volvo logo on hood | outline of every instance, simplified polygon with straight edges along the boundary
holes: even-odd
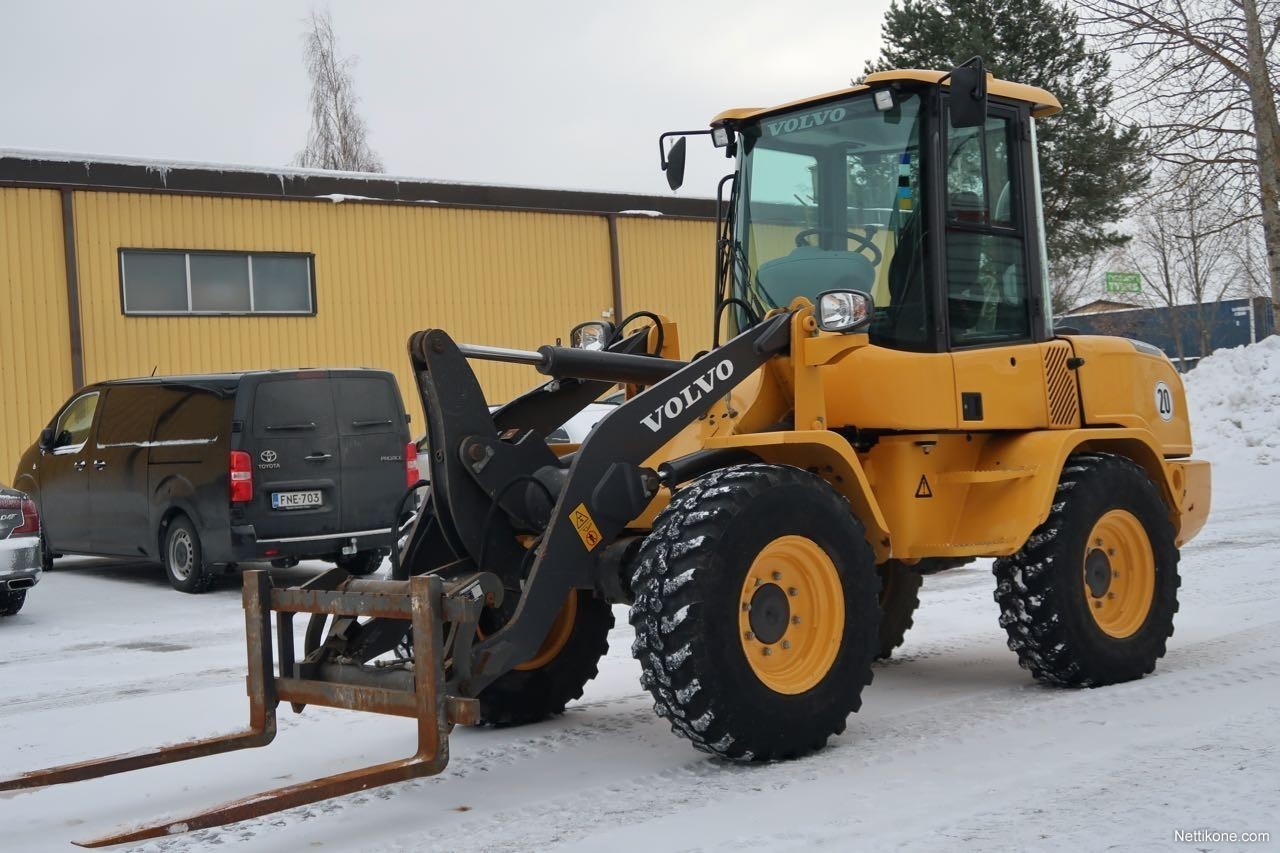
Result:
[[[265,450],[260,453],[260,460],[264,463],[273,463],[277,461],[278,455],[276,451],[272,450]]]
[[[723,382],[733,375],[734,367],[732,362],[725,359],[687,385],[642,419],[642,423],[655,434],[662,428],[664,421],[677,417],[689,406],[693,405],[707,395],[713,392],[718,382]]]

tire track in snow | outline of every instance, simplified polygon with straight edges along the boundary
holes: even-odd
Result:
[[[444,827],[424,826],[411,838],[378,841],[379,850],[449,850],[522,851],[575,841],[602,827],[638,824],[670,810],[673,803],[684,811],[754,790],[782,791],[796,784],[857,773],[917,755],[939,742],[952,746],[987,740],[993,728],[1003,730],[1020,720],[1070,719],[1073,713],[1112,714],[1141,705],[1175,703],[1189,695],[1280,679],[1280,661],[1249,659],[1266,656],[1280,640],[1280,623],[1270,622],[1180,646],[1167,657],[1155,675],[1135,682],[1096,689],[1067,690],[1028,682],[1015,688],[1003,686],[874,718],[851,715],[849,730],[823,751],[799,761],[761,766],[736,765],[689,751],[689,760],[657,772],[617,780],[591,790],[540,799],[481,818],[448,824],[448,842],[434,845],[426,836]],[[655,728],[668,738],[667,724],[653,715],[647,693],[576,705],[572,709],[598,711],[622,705],[619,712],[561,729],[497,744],[464,755],[439,776],[381,788],[221,829],[204,831],[148,844],[146,850],[173,853],[251,840],[276,827],[328,816],[341,817],[349,809],[376,800],[398,799],[479,774],[525,764],[607,738]],[[518,840],[512,838],[512,827],[522,827]],[[1225,659],[1231,666],[1205,668]],[[551,813],[558,817],[551,826],[545,819]]]

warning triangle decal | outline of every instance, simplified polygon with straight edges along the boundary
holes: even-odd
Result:
[[[922,475],[919,482],[915,495],[916,498],[933,498],[933,493],[925,475]]]

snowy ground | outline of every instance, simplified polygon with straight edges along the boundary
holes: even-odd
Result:
[[[1279,339],[1236,365],[1234,356],[1204,362],[1190,389],[1202,401],[1196,426],[1214,439],[1205,452],[1216,464],[1214,510],[1206,531],[1183,551],[1181,610],[1167,656],[1152,678],[1096,690],[1060,690],[1035,684],[1004,645],[986,562],[926,579],[916,625],[895,660],[880,667],[861,710],[825,752],[799,762],[747,768],[710,760],[671,734],[640,688],[623,607],[599,678],[562,718],[517,730],[456,730],[450,767],[439,777],[397,785],[234,826],[140,845],[141,850],[299,851],[544,850],[1058,849],[1268,849],[1280,843],[1280,689],[1280,581],[1275,557],[1280,501],[1275,431],[1236,433],[1209,425],[1239,415],[1244,422],[1280,411]],[[0,774],[237,728],[244,720],[242,619],[237,588],[228,584],[200,598],[175,594],[154,567],[65,560],[34,591],[22,615],[1,621]],[[101,834],[123,823],[184,813],[259,790],[407,755],[414,747],[412,721],[311,708],[300,717],[282,707],[280,735],[273,746],[101,780],[0,797],[0,850],[68,850],[67,841]],[[1270,832],[1273,841],[1253,845],[1176,841],[1175,831]],[[1216,392],[1240,369],[1256,392],[1244,402]],[[285,582],[310,575],[302,568],[278,573]]]

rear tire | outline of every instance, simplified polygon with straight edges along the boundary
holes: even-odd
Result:
[[[48,572],[53,570],[54,566],[53,562],[55,555],[48,545],[48,540],[41,534],[41,563],[42,571]]]
[[[169,582],[174,589],[185,593],[196,594],[205,592],[212,587],[215,577],[210,566],[204,562],[202,546],[194,525],[184,514],[174,518],[165,530],[162,560]]]
[[[341,555],[335,559],[335,565],[353,576],[365,576],[375,573],[380,567],[384,558],[381,552],[375,549],[362,551],[349,555]]]
[[[913,625],[913,616],[919,605],[919,593],[923,580],[922,574],[915,568],[904,564],[897,560],[890,560],[876,568],[881,583],[879,598],[881,613],[877,659],[889,659],[894,650],[904,642],[905,634]]]
[[[598,674],[598,661],[608,650],[608,633],[615,624],[611,606],[588,590],[574,590],[562,609],[537,655],[501,676],[480,693],[480,724],[502,727],[529,724],[563,713],[567,703],[581,697],[586,684]]]
[[[27,590],[19,590],[17,591],[7,591],[0,593],[0,617],[16,615],[24,606]]]
[[[1098,686],[1136,679],[1153,671],[1172,633],[1180,581],[1174,531],[1161,493],[1142,468],[1128,459],[1106,453],[1070,456],[1061,476],[1051,514],[1016,555],[995,561],[996,594],[1010,649],[1017,653],[1020,665],[1039,679],[1064,686]]]
[[[830,736],[844,731],[848,714],[860,708],[862,688],[872,681],[871,663],[878,649],[878,584],[872,551],[848,503],[818,476],[787,466],[748,463],[701,476],[675,495],[658,519],[638,554],[630,621],[636,627],[633,654],[642,664],[642,684],[654,695],[656,712],[698,749],[738,761],[765,761],[794,758],[822,748]]]

